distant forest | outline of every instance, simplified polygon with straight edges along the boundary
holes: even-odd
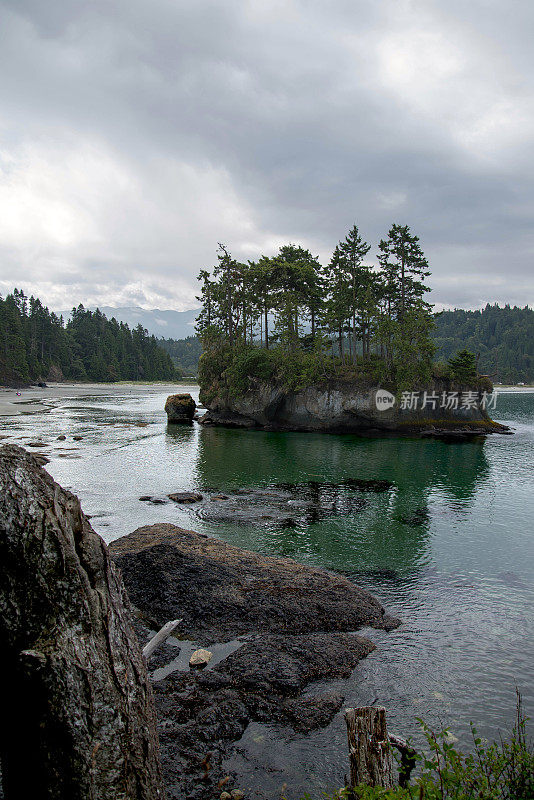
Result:
[[[71,319],[66,323],[34,297],[27,298],[21,290],[16,289],[4,299],[0,297],[0,383],[10,385],[26,384],[31,381],[68,380],[103,382],[122,380],[174,380],[181,376],[168,354],[141,325],[132,330],[125,324],[114,319],[109,320],[98,310],[91,312],[80,305],[72,311]]]
[[[436,347],[436,360],[446,360],[459,350],[464,348],[479,356],[478,372],[490,375],[494,382],[511,383],[534,383],[534,310],[528,307],[521,308],[508,306],[488,305],[482,310],[463,310],[445,311],[435,316],[435,328],[433,334]]]
[[[435,328],[431,333],[436,347],[435,361],[448,361],[458,350],[466,349],[479,356],[478,366],[481,373],[492,375],[494,380],[503,383],[534,383],[534,311],[528,307],[523,308],[488,304],[484,309],[472,311],[458,310],[441,312],[434,316]],[[197,375],[198,363],[202,348],[198,337],[192,336],[182,340],[165,339],[160,341],[161,346],[170,354],[176,366],[187,375]]]
[[[197,375],[202,346],[197,336],[191,336],[181,340],[157,339],[140,326],[132,330],[126,324],[109,319],[99,311],[90,312],[79,305],[67,323],[44,306],[37,298],[26,298],[22,291],[16,290],[4,299],[0,298],[0,384],[17,384],[43,380],[87,380],[96,382],[122,380],[174,380],[184,375]],[[432,334],[436,348],[435,361],[445,361],[464,348],[479,356],[478,367],[480,373],[489,374],[495,381],[505,383],[534,383],[534,311],[529,308],[489,305],[483,309],[474,311],[456,310],[434,314],[435,327]]]
[[[177,369],[186,376],[196,376],[198,369],[199,359],[202,352],[202,346],[198,336],[190,336],[184,339],[177,340],[170,338],[162,338],[157,340],[159,344],[170,356]]]

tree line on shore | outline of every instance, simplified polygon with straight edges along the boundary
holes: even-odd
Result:
[[[197,325],[204,352],[199,376],[209,380],[226,361],[235,368],[241,360],[241,372],[254,366],[265,369],[281,358],[286,365],[306,361],[308,369],[314,363],[321,374],[354,372],[397,383],[402,372],[403,382],[429,379],[434,349],[431,334],[433,324],[432,307],[424,298],[430,290],[425,281],[431,273],[418,239],[407,226],[394,224],[378,246],[378,269],[365,263],[371,247],[363,238],[355,224],[335,248],[329,263],[324,267],[308,249],[292,244],[282,246],[277,254],[242,263],[233,258],[225,245],[219,245],[218,262],[211,273],[205,269],[200,272],[202,306]]]
[[[22,290],[16,289],[4,298],[0,298],[0,381],[9,384],[23,384],[32,381],[58,380],[62,379],[99,382],[123,380],[173,380],[181,376],[168,354],[160,347],[156,338],[152,336],[140,325],[132,330],[125,324],[114,319],[109,320],[99,310],[89,311],[81,305],[73,309],[71,317],[67,322],[44,306],[38,298],[27,298]]]

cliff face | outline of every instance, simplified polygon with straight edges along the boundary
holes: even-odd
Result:
[[[493,432],[506,432],[506,427],[492,421],[484,407],[484,394],[465,388],[453,386],[444,381],[436,381],[419,392],[415,408],[377,387],[366,387],[334,381],[293,391],[275,384],[254,380],[251,390],[242,396],[236,397],[220,393],[205,401],[208,411],[201,420],[202,424],[273,430],[312,431],[347,433],[374,433],[385,432],[427,435],[469,435]],[[446,408],[443,402],[457,392],[458,408]]]

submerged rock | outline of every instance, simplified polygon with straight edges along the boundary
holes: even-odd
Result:
[[[164,409],[167,414],[168,423],[191,424],[195,413],[196,405],[191,395],[187,393],[168,395]]]
[[[168,498],[174,502],[180,504],[187,504],[199,502],[203,499],[203,495],[197,492],[191,491],[184,491],[182,492],[178,492],[172,493],[167,495]]]

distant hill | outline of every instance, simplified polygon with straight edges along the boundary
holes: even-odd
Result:
[[[492,375],[494,382],[511,383],[534,383],[534,311],[528,307],[521,308],[508,306],[487,305],[484,309],[475,311],[458,309],[439,313],[435,316],[436,328],[433,335],[437,349],[436,360],[446,360],[459,350],[465,348],[480,356],[478,367],[480,373]]]
[[[190,336],[184,339],[176,340],[171,338],[167,339],[159,339],[157,344],[168,353],[178,371],[182,373],[186,376],[196,375],[198,371],[198,364],[202,349],[200,341],[197,336]]]

